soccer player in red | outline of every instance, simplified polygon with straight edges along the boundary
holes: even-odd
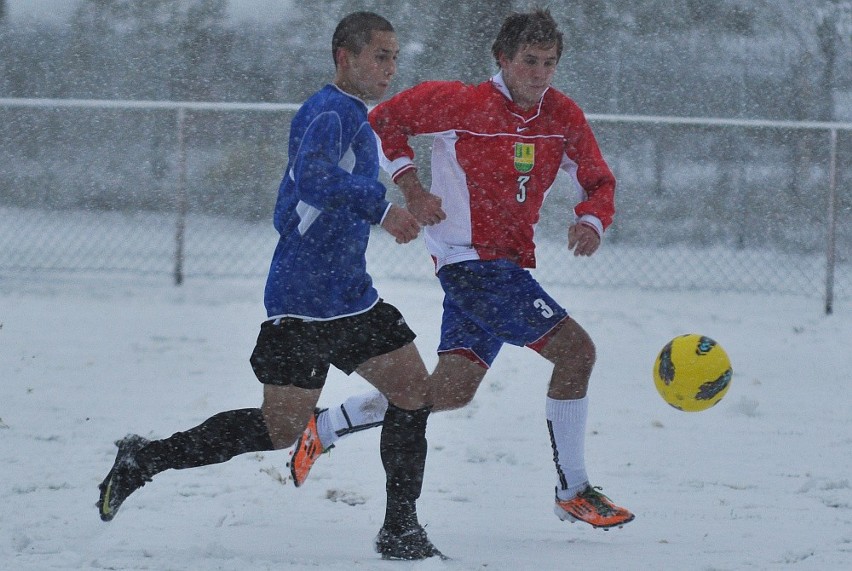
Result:
[[[429,378],[432,412],[468,405],[504,342],[529,347],[554,365],[547,393],[545,409],[557,475],[555,514],[563,520],[580,520],[600,528],[620,527],[634,518],[632,512],[616,505],[590,484],[584,460],[584,438],[588,407],[587,388],[595,360],[595,345],[585,330],[548,294],[526,269],[536,267],[534,233],[542,205],[560,170],[567,174],[576,195],[575,219],[567,225],[568,248],[577,256],[594,255],[614,214],[615,181],[581,109],[571,99],[551,86],[563,48],[562,35],[548,10],[507,16],[491,49],[500,73],[477,86],[439,80],[419,84],[376,106],[369,119],[381,141],[385,167],[404,194],[409,209],[425,227],[425,240],[445,295],[438,365]],[[318,412],[295,449],[290,468],[297,486],[302,483],[321,449],[327,449],[338,436],[372,425],[381,418],[374,405],[377,395],[371,394],[351,398],[340,407]],[[432,135],[431,192],[424,189],[418,177],[408,139],[418,135]],[[322,445],[308,454],[301,443],[318,439]]]

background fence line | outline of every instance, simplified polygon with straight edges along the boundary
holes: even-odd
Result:
[[[66,110],[59,125],[53,125],[49,134],[33,129],[32,134],[16,130],[13,137],[16,141],[24,141],[23,147],[34,147],[28,152],[35,157],[50,155],[43,147],[50,147],[52,139],[62,139],[62,133],[70,124],[71,130],[88,133],[87,120],[91,126],[103,122],[103,113],[153,113],[160,117],[162,113],[174,113],[172,127],[164,127],[166,143],[159,143],[158,152],[172,165],[166,169],[171,175],[162,177],[159,184],[162,200],[153,200],[154,205],[150,208],[123,207],[119,199],[97,208],[84,208],[80,219],[92,220],[85,215],[97,212],[136,212],[143,215],[146,210],[158,211],[162,220],[174,215],[173,278],[176,284],[181,284],[187,273],[187,257],[198,251],[187,247],[187,229],[193,229],[193,223],[188,218],[199,213],[193,204],[193,191],[190,187],[204,187],[207,180],[200,183],[193,165],[204,163],[213,165],[227,163],[228,157],[211,158],[205,155],[201,161],[202,140],[209,141],[203,151],[212,157],[220,148],[235,144],[239,145],[251,136],[244,134],[257,126],[256,113],[270,113],[276,116],[279,130],[270,135],[270,140],[263,144],[274,148],[273,167],[280,172],[286,159],[286,130],[290,117],[301,105],[288,103],[190,102],[190,101],[127,101],[127,100],[89,100],[89,99],[17,99],[17,98],[0,98],[0,111],[8,116],[7,129],[15,130],[15,122],[31,120],[34,125],[45,124],[56,117],[52,115]],[[649,115],[586,114],[598,134],[604,153],[613,165],[619,180],[619,192],[617,198],[620,202],[623,195],[632,201],[634,192],[625,193],[622,189],[631,189],[630,170],[654,157],[658,188],[654,197],[639,199],[627,221],[640,224],[644,215],[640,207],[683,199],[677,195],[677,188],[660,194],[666,178],[658,171],[669,172],[669,177],[679,180],[686,177],[685,172],[699,167],[697,162],[688,167],[685,156],[666,159],[665,138],[682,132],[677,129],[694,129],[686,133],[683,140],[697,145],[694,141],[703,139],[724,138],[734,131],[740,136],[746,131],[784,133],[784,137],[799,141],[795,133],[812,132],[828,136],[817,140],[815,144],[815,158],[821,150],[824,152],[825,173],[810,174],[809,176],[816,179],[809,184],[825,196],[825,214],[813,216],[814,221],[823,221],[822,246],[817,248],[823,252],[824,270],[821,272],[824,277],[820,288],[823,292],[825,313],[831,313],[837,292],[846,292],[849,269],[848,240],[838,240],[838,233],[850,236],[848,196],[839,194],[840,181],[844,179],[841,172],[849,171],[849,165],[839,159],[839,134],[852,132],[852,122],[778,121],[777,120],[650,116]],[[754,244],[741,245],[732,248],[740,253],[724,252],[714,240],[718,242],[719,236],[709,240],[701,234],[702,224],[713,225],[713,215],[704,216],[700,209],[681,219],[663,216],[660,220],[672,226],[686,225],[696,234],[691,239],[691,248],[670,248],[677,240],[666,238],[666,244],[633,243],[627,238],[618,238],[621,208],[612,232],[608,233],[608,241],[616,242],[606,246],[624,253],[623,256],[637,260],[647,257],[647,264],[653,264],[660,251],[670,251],[674,261],[667,271],[680,275],[685,288],[732,289],[753,289],[737,279],[730,278],[731,287],[710,281],[705,284],[700,277],[709,271],[707,261],[699,258],[703,255],[714,259],[731,258],[724,267],[729,275],[744,271],[753,272],[755,264],[777,265],[779,255],[767,255],[765,251],[749,256],[742,256],[754,249]],[[14,171],[14,157],[18,151],[13,143],[4,150],[2,173],[5,177],[7,188],[4,194],[4,179],[0,178],[0,219],[7,218],[4,224],[9,229],[24,223],[34,225],[35,231],[8,231],[5,233],[0,229],[0,248],[7,254],[0,254],[0,271],[45,268],[44,260],[21,240],[23,235],[38,243],[38,226],[44,226],[33,216],[31,210],[49,212],[51,207],[30,198],[26,191],[12,187],[19,177]],[[539,260],[561,256],[560,250],[564,250],[564,243],[554,229],[564,229],[565,211],[571,206],[557,199],[557,205],[562,208],[561,223],[547,220],[546,212],[540,225],[545,231],[539,233]],[[735,152],[715,169],[724,173],[721,180],[739,181],[740,193],[732,192],[729,189],[716,189],[716,192],[753,194],[748,181],[742,182],[743,173],[727,171],[736,171],[737,168],[760,171],[762,159],[758,156],[747,161]],[[615,136],[609,133],[598,133],[609,125],[611,128],[642,129],[644,126],[663,128],[671,131],[663,134],[661,140],[652,140],[645,131],[632,138],[619,130]],[[793,294],[800,287],[791,275],[774,276],[770,279],[787,283],[773,285],[771,282],[765,291]],[[635,153],[636,143],[648,143],[654,149],[641,152],[638,160],[633,160],[626,176],[617,168],[620,155]],[[799,269],[806,259],[809,267],[804,273],[813,280],[815,270],[812,266],[816,252],[790,252],[787,256],[797,261],[784,260]],[[241,133],[231,135],[227,127],[209,127],[212,120],[199,120],[201,113],[216,116],[217,120],[227,121],[227,117],[238,117]],[[762,224],[766,217],[783,226],[788,220],[774,221],[783,214],[756,211],[753,215],[746,212],[755,207],[743,206],[743,216],[752,216],[751,224]],[[95,242],[103,240],[104,236],[96,231],[78,227],[73,221],[65,232],[79,232],[85,240],[86,233],[91,232],[90,239]],[[267,177],[262,199],[271,205],[278,180]],[[608,286],[617,281],[604,272],[587,285]],[[74,267],[98,269],[97,261],[62,264],[61,269],[72,270]],[[726,195],[722,199],[708,193],[699,194],[698,200],[717,201],[741,200]],[[644,287],[678,288],[677,283],[653,280]],[[144,137],[117,138],[118,144],[144,144]],[[271,208],[255,208],[262,213],[263,228],[272,229],[266,221],[271,216]],[[50,201],[62,205],[61,187],[49,195]],[[83,154],[96,148],[90,140],[76,149]],[[91,257],[108,256],[108,250],[96,248],[88,254]],[[403,254],[397,254],[391,245],[379,246],[393,253],[389,254],[394,261]],[[776,249],[776,243],[757,244],[757,250]],[[111,137],[122,128],[121,120],[113,118],[119,127],[107,130]],[[258,163],[264,160],[264,157],[252,155],[243,162]],[[689,260],[688,267],[675,270],[679,260]],[[129,182],[120,178],[111,182],[120,188]],[[230,272],[216,271],[201,272],[207,275],[228,275]],[[121,149],[109,148],[106,155],[122,153]],[[250,220],[236,225],[243,228],[254,226]],[[647,231],[638,226],[635,235],[645,236]],[[86,186],[93,186],[84,180],[79,183],[87,196]],[[761,148],[771,148],[772,142],[760,141]],[[838,256],[837,244],[843,244],[847,248]],[[722,216],[733,215],[729,209],[721,208]],[[821,168],[819,159],[814,158],[811,165]],[[749,143],[736,143],[737,148],[748,148]],[[154,130],[154,138],[163,138],[164,134]],[[117,268],[103,264],[102,272]],[[106,189],[103,194],[108,194],[112,190],[113,194],[122,194],[114,189]],[[423,161],[425,147],[421,144],[420,160]],[[544,274],[540,279],[547,281],[555,277]],[[624,264],[616,259],[608,262],[617,266]],[[623,146],[627,151],[612,149],[613,146]],[[392,185],[387,185],[392,195],[396,192]],[[138,162],[150,163],[150,158],[140,159]],[[234,192],[232,200],[244,196]],[[836,281],[839,278],[844,282],[836,288]],[[718,233],[723,236],[731,231],[729,229]],[[114,228],[104,232],[122,232]],[[610,240],[609,234],[615,234],[616,240]],[[556,263],[564,266],[564,258]],[[36,137],[33,144],[27,137]],[[235,235],[243,234],[242,230],[236,230]],[[121,160],[111,156],[113,163]],[[41,167],[36,160],[35,171]],[[380,237],[373,242],[384,243]],[[15,257],[16,249],[23,255]],[[38,173],[31,179],[40,180]],[[266,258],[271,250],[263,251]],[[414,271],[414,275],[421,275],[421,271]],[[228,196],[220,199],[227,203]],[[16,193],[24,197],[15,199]],[[223,221],[219,216],[211,219]],[[709,136],[703,131],[712,130]],[[643,282],[642,279],[634,279],[634,282]],[[718,130],[727,134],[717,135]],[[688,194],[689,190],[682,191],[682,194]],[[654,272],[646,267],[645,272]],[[597,257],[606,258],[606,255],[598,255]],[[61,178],[65,178],[65,173],[61,173]],[[713,188],[713,184],[703,182]],[[763,281],[761,277],[753,281]],[[786,144],[784,140],[778,146]],[[682,172],[676,170],[682,166]],[[198,221],[198,215],[192,219]]]

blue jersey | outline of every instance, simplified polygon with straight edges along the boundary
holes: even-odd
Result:
[[[271,264],[265,290],[265,305],[269,319],[284,316],[311,319],[332,319],[360,313],[369,309],[378,301],[378,295],[366,270],[365,256],[371,225],[380,223],[390,205],[385,198],[386,189],[378,180],[379,164],[377,138],[368,121],[366,103],[328,84],[307,100],[292,120],[289,139],[288,164],[281,182],[274,214],[274,224],[280,236]]]

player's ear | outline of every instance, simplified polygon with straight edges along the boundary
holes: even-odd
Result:
[[[341,47],[337,49],[336,56],[336,64],[338,68],[345,69],[349,67],[351,55],[353,55],[345,48]]]

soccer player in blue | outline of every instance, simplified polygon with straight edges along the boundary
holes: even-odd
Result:
[[[440,555],[417,520],[416,503],[421,491],[426,452],[425,427],[429,412],[425,384],[427,370],[413,342],[415,336],[398,310],[380,298],[366,269],[365,255],[371,226],[380,225],[402,244],[417,237],[421,226],[410,212],[385,200],[386,188],[378,181],[379,159],[377,138],[368,121],[366,101],[381,99],[395,73],[399,48],[393,27],[385,18],[369,12],[354,12],[340,21],[331,40],[336,79],[307,100],[292,121],[289,142],[289,160],[279,190],[273,223],[281,236],[272,259],[264,296],[268,319],[262,323],[250,363],[263,387],[262,407],[220,412],[200,425],[159,441],[130,434],[117,442],[118,452],[113,466],[100,486],[99,515],[109,522],[127,497],[163,470],[189,468],[223,462],[239,454],[292,447],[312,417],[331,364],[347,374],[357,372],[386,396],[389,403],[382,430],[380,451],[387,478],[387,504],[384,524],[376,540],[376,550],[387,559],[422,559]]]

